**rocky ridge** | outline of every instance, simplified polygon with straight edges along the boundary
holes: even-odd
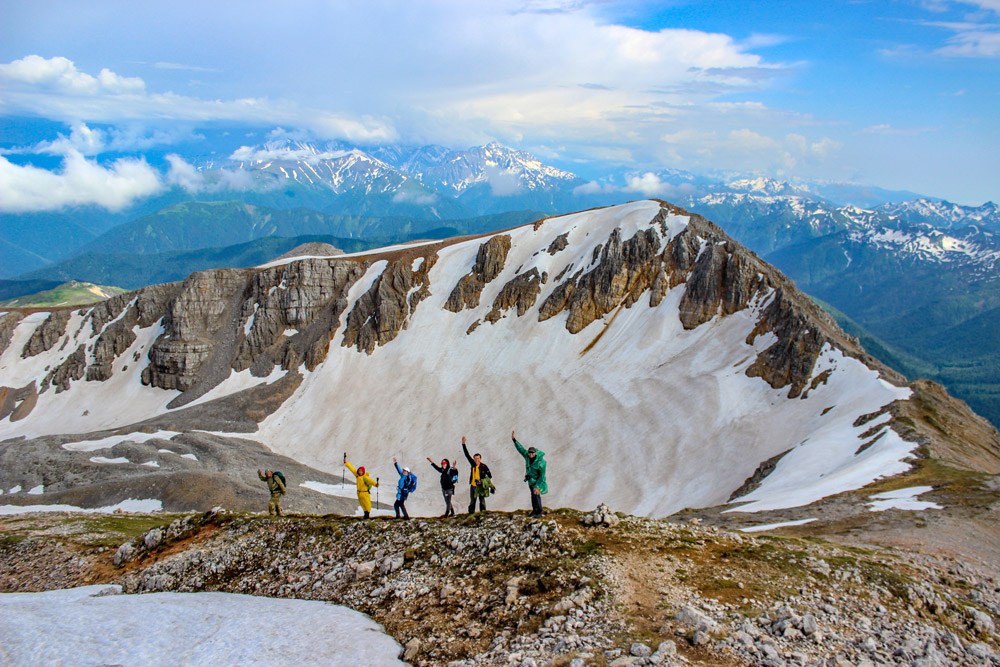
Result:
[[[891,551],[836,546],[824,541],[731,532],[701,525],[614,515],[605,507],[590,515],[561,510],[536,521],[520,514],[488,513],[449,520],[363,521],[332,516],[296,516],[278,520],[220,512],[157,518],[125,515],[106,524],[85,523],[69,517],[6,518],[0,525],[0,570],[5,591],[34,590],[84,583],[120,583],[127,592],[215,590],[336,602],[369,614],[405,647],[404,659],[416,665],[764,665],[768,666],[917,665],[999,665],[1000,581],[967,565],[943,559]],[[122,530],[136,536],[109,549]],[[616,521],[593,521],[610,514]]]

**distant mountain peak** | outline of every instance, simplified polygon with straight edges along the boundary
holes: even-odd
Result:
[[[808,189],[788,182],[763,177],[738,179],[730,182],[726,185],[734,191],[767,196],[803,196],[812,194]]]

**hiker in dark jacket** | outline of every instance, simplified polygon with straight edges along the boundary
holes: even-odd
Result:
[[[268,511],[269,515],[283,516],[280,504],[281,496],[286,493],[285,486],[279,477],[273,474],[271,470],[262,471],[258,469],[258,475],[261,481],[266,481],[268,485],[270,496],[268,507]]]
[[[492,482],[492,475],[487,465],[481,461],[481,454],[470,455],[466,441],[466,437],[462,435],[462,446],[464,454],[472,468],[470,472],[470,504],[468,510],[470,514],[475,513],[477,498],[482,512],[486,512],[485,498],[496,490]]]
[[[525,475],[524,479],[528,484],[531,495],[532,516],[540,516],[542,512],[542,504],[541,495],[547,493],[546,468],[545,453],[533,447],[525,448],[516,438],[513,430],[511,436],[515,447],[525,460]]]
[[[408,467],[400,467],[395,457],[392,458],[393,462],[397,472],[400,476],[397,487],[396,500],[394,504],[395,515],[398,520],[401,513],[404,520],[409,520],[409,516],[405,507],[405,503],[411,490],[415,487],[415,477],[410,471]]]
[[[451,466],[448,459],[442,459],[440,467],[429,457],[426,459],[440,475],[440,481],[442,492],[445,502],[445,512],[441,518],[446,518],[455,516],[455,512],[452,505],[452,500],[455,490],[455,484],[458,478],[458,472],[457,468]]]

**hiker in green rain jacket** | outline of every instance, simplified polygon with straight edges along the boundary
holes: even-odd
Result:
[[[533,447],[525,448],[516,438],[513,430],[511,436],[515,447],[525,461],[525,475],[524,479],[528,484],[531,494],[532,516],[540,516],[542,512],[542,504],[541,495],[548,492],[546,477],[546,464],[544,452]]]
[[[273,474],[271,470],[262,471],[258,469],[258,475],[261,481],[266,481],[268,485],[270,496],[268,507],[268,511],[269,515],[273,515],[282,516],[281,505],[280,507],[281,496],[286,492],[285,487],[280,478]]]

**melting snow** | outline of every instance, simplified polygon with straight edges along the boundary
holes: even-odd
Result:
[[[91,586],[38,593],[10,593],[0,595],[0,615],[5,619],[0,634],[0,663],[14,666],[46,664],[116,664],[173,667],[177,665],[251,665],[255,664],[403,666],[400,645],[369,617],[349,609],[319,601],[278,599],[216,592],[198,593],[154,593],[124,596],[119,586]]]
[[[44,492],[44,484],[40,484],[28,490],[27,493],[29,495],[42,495]]]
[[[346,483],[342,485],[338,484],[331,484],[314,481],[307,481],[300,484],[300,486],[304,487],[323,494],[340,497],[353,498],[357,498],[357,490],[355,482],[352,475],[350,480]]]
[[[147,513],[158,512],[162,510],[162,501],[154,499],[128,499],[114,505],[100,508],[85,508],[69,505],[56,504],[34,505],[0,505],[0,515],[11,515],[35,512],[69,512],[92,513],[113,513],[118,511],[125,512]],[[0,664],[4,664],[1,660]]]
[[[151,434],[139,432],[135,432],[122,435],[116,435],[96,440],[86,440],[64,443],[61,448],[71,451],[88,452],[111,448],[121,443],[126,441],[138,443],[143,443],[152,439],[160,439],[169,440],[180,433],[169,431],[163,431],[162,430]]]
[[[124,457],[109,458],[101,456],[96,456],[89,459],[92,462],[102,464],[127,464],[132,462]]]
[[[816,518],[806,518],[808,519],[794,520],[783,522],[751,526],[737,529],[741,532],[750,533],[776,529],[786,527],[802,525],[816,521]]]
[[[934,489],[930,486],[918,486],[905,488],[881,493],[870,496],[870,499],[874,501],[869,503],[871,511],[876,512],[890,509],[911,510],[918,511],[928,509],[944,509],[938,504],[933,502],[916,500],[918,496]]]

